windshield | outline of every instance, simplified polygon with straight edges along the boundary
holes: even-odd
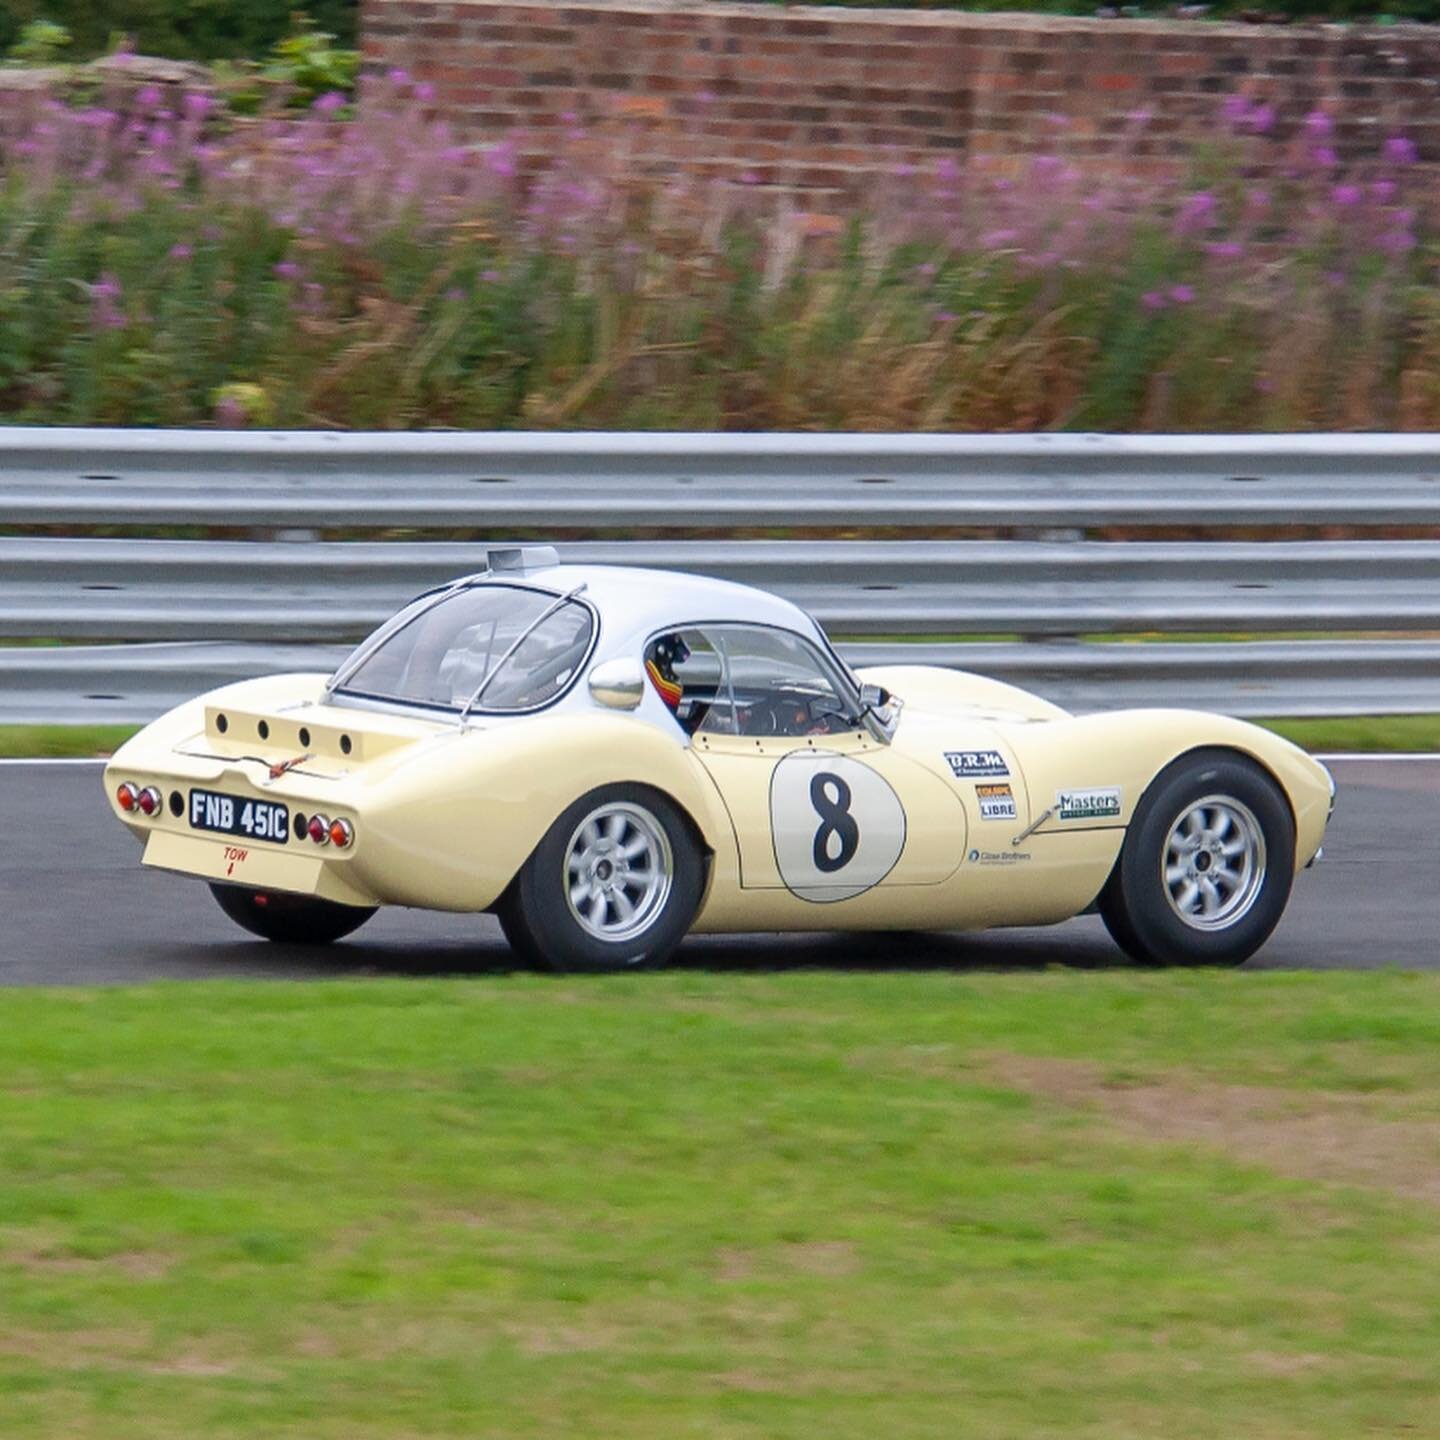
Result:
[[[335,693],[459,709],[468,706],[477,711],[513,711],[537,708],[561,696],[575,678],[594,637],[594,617],[589,605],[550,592],[486,582],[416,602],[412,619],[404,619],[347,675]]]

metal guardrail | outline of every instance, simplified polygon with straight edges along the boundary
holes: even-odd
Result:
[[[1250,715],[1440,711],[1440,641],[1311,639],[1210,643],[1082,644],[1084,634],[1440,633],[1440,539],[1382,539],[1380,526],[1440,537],[1440,436],[1169,437],[218,433],[0,428],[0,637],[125,642],[101,647],[0,648],[0,720],[142,720],[202,688],[274,669],[329,669],[349,642],[419,589],[478,566],[475,543],[412,537],[638,529],[676,539],[565,541],[565,558],[707,572],[776,590],[816,613],[859,664],[901,659],[971,668],[1022,684],[1074,708],[1176,702]],[[698,529],[897,530],[908,540],[684,540]],[[123,527],[154,531],[179,526],[218,529],[231,539],[57,537],[44,532]],[[1008,538],[927,541],[916,534],[940,529]],[[1296,540],[1340,525],[1363,538]],[[322,541],[317,531],[409,538]],[[1176,527],[1213,538],[1165,539]]]
[[[1440,440],[1426,435],[1172,436],[1035,435],[1031,436],[612,433],[378,434],[315,432],[238,433],[0,427],[0,525],[179,525],[393,529],[548,527],[855,526],[1011,528],[1206,525],[1440,525]]]
[[[1440,629],[1440,541],[1393,542],[1147,543],[1142,542],[913,541],[667,541],[573,542],[563,546],[566,560],[700,572],[760,586],[799,603],[835,634],[1076,636],[1086,634]],[[477,544],[119,540],[32,538],[0,540],[0,636],[114,640],[245,639],[262,633],[283,641],[358,639],[415,593],[484,564]]]

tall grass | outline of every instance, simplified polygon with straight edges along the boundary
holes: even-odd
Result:
[[[1435,240],[1415,195],[1414,148],[1402,135],[1383,136],[1373,158],[1341,167],[1322,111],[1281,144],[1267,109],[1235,98],[1181,180],[1072,164],[1067,127],[1057,116],[1053,150],[1006,171],[985,162],[892,168],[854,205],[781,196],[751,184],[643,178],[624,126],[570,127],[537,171],[516,139],[468,147],[427,115],[428,90],[395,71],[353,117],[339,96],[322,96],[305,116],[238,124],[213,115],[207,98],[144,91],[77,109],[43,97],[20,97],[0,122],[0,416],[11,422],[324,426],[952,429],[1184,429],[1429,428],[1440,422],[1440,300],[1434,288]],[[1134,113],[1129,133],[1143,137],[1149,118]]]

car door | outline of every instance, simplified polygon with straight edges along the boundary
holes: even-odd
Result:
[[[716,625],[685,632],[686,660],[673,668],[681,693],[677,714],[691,734],[693,755],[714,781],[732,821],[739,851],[742,888],[784,888],[804,899],[822,903],[854,898],[878,886],[936,885],[955,873],[966,853],[967,826],[964,808],[952,786],[923,766],[892,748],[859,721],[850,688],[829,658],[806,639],[790,631],[758,625]]]

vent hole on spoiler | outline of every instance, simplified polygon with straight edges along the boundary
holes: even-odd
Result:
[[[294,833],[296,838],[301,839],[305,838],[308,831],[308,817],[300,812],[296,812],[294,816],[293,825]]]
[[[348,734],[343,734],[340,738],[340,747],[342,754],[347,755],[351,753],[353,746],[351,738]]]
[[[228,718],[222,713],[217,715],[216,720],[216,727],[219,733],[223,734],[227,732],[228,728]]]
[[[257,732],[261,740],[267,740],[269,737],[269,728],[268,724],[264,719],[258,723]]]
[[[310,733],[307,727],[301,727],[298,733],[299,744],[303,747],[308,748],[311,742],[311,738]]]
[[[172,815],[177,818],[183,816],[185,809],[184,797],[180,791],[176,790],[170,793],[169,800],[169,808]]]

